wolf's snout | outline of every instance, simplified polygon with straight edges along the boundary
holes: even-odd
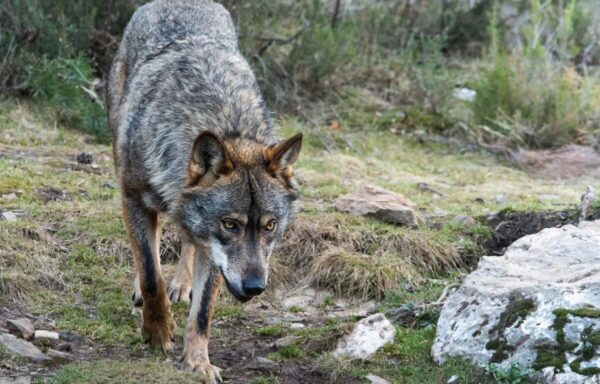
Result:
[[[261,294],[265,289],[266,284],[264,278],[253,277],[243,279],[242,284],[242,289],[245,294],[249,296],[256,296]]]

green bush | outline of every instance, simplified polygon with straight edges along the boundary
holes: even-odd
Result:
[[[472,106],[472,110],[486,139],[490,141],[500,141],[513,146],[524,146],[544,148],[557,146],[578,140],[584,135],[597,129],[600,123],[600,111],[597,106],[597,101],[600,94],[600,78],[585,73],[579,74],[569,60],[572,52],[576,51],[573,44],[573,17],[575,2],[570,2],[565,11],[564,18],[555,34],[560,37],[551,49],[541,38],[541,30],[546,18],[538,0],[533,0],[532,5],[533,12],[530,23],[523,30],[525,45],[523,51],[510,51],[501,49],[501,44],[497,41],[499,34],[494,16],[491,21],[490,32],[493,47],[488,57],[492,63],[473,84],[478,96]]]
[[[110,137],[107,126],[106,115],[102,102],[96,93],[90,80],[93,72],[88,59],[79,56],[73,59],[49,59],[42,57],[30,56],[26,68],[28,76],[27,82],[32,92],[33,99],[37,101],[42,105],[47,106],[55,110],[59,121],[71,127],[78,129],[95,137],[100,141],[107,142]]]

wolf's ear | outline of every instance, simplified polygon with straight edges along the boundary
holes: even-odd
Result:
[[[267,165],[267,170],[275,177],[283,177],[286,182],[290,183],[293,175],[292,165],[298,158],[302,145],[302,134],[298,134],[290,138],[270,146],[266,150],[265,156]]]
[[[207,175],[211,175],[216,178],[221,175],[230,174],[233,170],[233,164],[227,151],[220,138],[211,132],[204,132],[199,135],[194,142],[191,159],[189,167],[188,184],[193,185],[197,183],[202,178]]]

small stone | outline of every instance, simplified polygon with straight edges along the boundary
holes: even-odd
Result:
[[[17,217],[13,212],[9,211],[3,211],[5,212],[1,212],[1,219],[2,219],[9,222],[15,222],[17,221]]]
[[[29,342],[18,338],[13,335],[9,334],[0,334],[0,344],[10,353],[14,354],[36,361],[43,361],[50,359],[40,351],[36,346]]]
[[[278,339],[274,342],[273,346],[278,349],[287,347],[293,344],[299,340],[300,340],[300,336],[287,336]]]
[[[77,157],[76,159],[79,164],[91,164],[93,161],[93,155],[85,152],[81,152]]]
[[[495,200],[497,204],[503,204],[506,200],[505,196],[502,194],[495,196]]]
[[[32,381],[31,376],[0,376],[0,384],[31,384]]]
[[[367,381],[368,379],[370,383],[375,384],[388,384],[390,383],[386,380],[376,375],[369,373],[366,377]]]
[[[2,195],[2,200],[9,202],[13,201],[17,196],[14,192],[12,193]]]
[[[356,324],[354,329],[351,334],[341,339],[333,353],[337,357],[345,356],[365,360],[369,358],[378,350],[385,345],[393,341],[395,337],[396,331],[391,322],[387,319],[383,313],[377,313],[361,320]]]
[[[475,225],[477,221],[473,218],[469,216],[465,215],[456,215],[451,221],[452,224],[461,224],[465,226],[466,227],[471,227]]]
[[[416,227],[423,224],[423,220],[418,213],[412,202],[402,195],[389,191],[377,186],[364,186],[358,192],[347,194],[338,198],[335,203],[336,209],[354,215],[371,217],[388,223],[412,227]]]
[[[257,357],[251,361],[246,367],[247,369],[268,372],[273,372],[277,371],[278,365],[275,361],[262,357]]]
[[[293,329],[298,329],[305,328],[305,325],[301,323],[292,323],[291,325],[290,323],[290,328]]]
[[[56,344],[59,339],[59,333],[57,332],[42,330],[36,330],[34,334],[34,341],[43,345],[52,345]]]
[[[7,320],[7,326],[10,332],[16,336],[23,339],[27,340],[31,340],[33,336],[35,331],[33,323],[29,319],[25,318],[18,318],[20,319]]]
[[[448,384],[454,384],[458,383],[459,379],[460,378],[456,375],[451,376],[448,380],[447,383]]]
[[[70,354],[66,352],[56,350],[52,349],[48,349],[46,352],[47,356],[48,356],[53,359],[59,361],[73,361],[74,357]]]
[[[282,304],[285,308],[294,307],[306,307],[310,304],[315,300],[317,294],[315,290],[310,288],[304,290],[298,295],[292,296],[287,298],[283,300]]]
[[[110,182],[106,182],[102,184],[102,188],[109,189],[113,190],[116,189],[116,185],[114,183]]]

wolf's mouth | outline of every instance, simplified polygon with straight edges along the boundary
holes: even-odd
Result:
[[[229,291],[236,299],[242,303],[248,302],[253,297],[244,294],[231,285],[224,272],[222,268],[223,267],[219,267],[221,273]]]

